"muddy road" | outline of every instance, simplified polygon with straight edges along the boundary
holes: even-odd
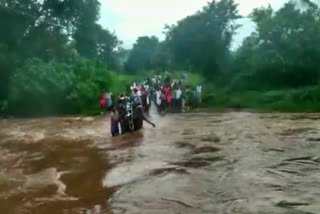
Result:
[[[157,128],[153,129],[146,124],[144,130],[136,133],[115,138],[111,138],[108,118],[104,117],[53,118],[24,120],[0,120],[0,213],[13,214],[78,214],[116,214],[120,213],[137,214],[213,213],[218,214],[261,214],[265,213],[288,214],[320,213],[320,114],[262,114],[230,112],[228,113],[195,113],[161,116],[153,114],[151,119],[157,123]]]

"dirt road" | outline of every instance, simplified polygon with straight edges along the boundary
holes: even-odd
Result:
[[[152,120],[157,123],[157,128],[153,129],[146,124],[144,130],[133,134],[111,139],[108,117],[89,118],[53,118],[26,120],[0,120],[0,213],[27,214],[58,214],[62,213],[109,214],[125,213],[132,214],[171,214],[180,213],[251,214],[264,213],[289,214],[320,213],[320,114],[259,114],[239,112],[217,113],[206,113],[202,112],[167,116],[152,115]]]

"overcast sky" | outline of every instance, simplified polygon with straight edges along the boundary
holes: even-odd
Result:
[[[123,41],[126,48],[130,48],[139,36],[154,35],[161,39],[165,39],[162,33],[165,24],[173,24],[185,17],[194,13],[202,8],[209,0],[100,0],[101,4],[101,18],[99,22],[104,27],[115,32],[119,39]],[[286,0],[235,0],[239,5],[239,10],[241,15],[246,16],[251,12],[253,8],[270,5],[276,9],[278,9]],[[248,20],[242,20],[243,27],[239,31],[235,39],[233,47],[237,47],[241,43],[242,39],[249,35],[254,30],[254,25]]]

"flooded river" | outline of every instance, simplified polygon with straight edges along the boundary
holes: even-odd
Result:
[[[160,116],[153,113],[152,118],[157,124],[156,130],[145,124],[145,128],[139,132],[115,138],[110,137],[109,119],[105,117],[74,117],[16,120],[0,120],[0,213],[11,214],[116,214],[120,213],[137,214],[195,214],[199,213],[230,214],[289,214],[320,213],[320,114],[264,114],[240,112],[210,113],[199,113]]]

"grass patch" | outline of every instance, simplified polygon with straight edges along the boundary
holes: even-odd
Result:
[[[204,96],[204,106],[207,106],[215,108],[221,108],[248,109],[254,109],[271,111],[292,112],[316,112],[320,111],[320,87],[311,87],[299,89],[284,90],[270,91],[251,91],[231,92],[227,92],[223,90],[216,90],[213,92],[206,93]]]

